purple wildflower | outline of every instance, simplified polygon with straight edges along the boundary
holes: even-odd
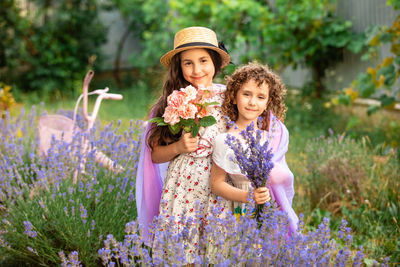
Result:
[[[24,221],[25,230],[24,233],[28,236],[32,238],[35,238],[37,236],[37,232],[33,230],[33,225],[28,221]]]
[[[268,148],[269,144],[268,140],[262,144],[262,130],[255,130],[254,124],[252,121],[246,128],[239,133],[243,140],[229,134],[227,136],[225,142],[234,152],[236,161],[240,168],[242,173],[247,177],[252,184],[254,188],[263,187],[268,183],[270,173],[273,167],[272,156],[272,149]],[[256,214],[255,213],[257,220],[259,220],[263,205],[257,205]]]

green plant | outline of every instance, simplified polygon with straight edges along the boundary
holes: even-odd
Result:
[[[22,17],[20,10],[16,7],[7,11],[8,16],[3,27],[13,29],[5,33],[13,33],[6,41],[15,36],[19,38],[20,42],[5,51],[5,77],[10,73],[15,73],[13,83],[17,84],[20,90],[38,92],[41,98],[61,92],[74,95],[77,81],[81,81],[88,67],[93,64],[95,58],[101,59],[100,45],[105,41],[105,30],[98,17],[98,9],[96,0],[65,0],[58,2],[51,1],[33,0],[31,4],[35,5],[37,9],[30,9],[26,16]]]
[[[25,55],[25,48],[30,50],[30,42],[25,38],[29,25],[29,23],[27,19],[21,15],[21,11],[16,0],[5,0],[0,2],[0,80],[10,85],[13,85],[15,77],[18,76],[18,72],[21,71],[20,63],[20,59],[23,59]]]
[[[396,83],[399,79],[400,75],[400,16],[398,15],[394,20],[391,26],[384,25],[371,27],[367,32],[368,37],[366,41],[368,47],[367,51],[362,57],[363,60],[370,60],[378,55],[378,48],[389,43],[391,55],[384,58],[374,67],[368,67],[365,73],[360,73],[348,88],[344,89],[338,97],[333,99],[334,103],[348,104],[352,103],[359,97],[365,98],[376,97],[379,101],[381,105],[372,105],[368,108],[367,113],[371,114],[375,112],[381,107],[393,109],[395,104],[396,98],[400,92]],[[387,1],[387,3],[393,6],[396,10],[400,8],[400,1]]]
[[[319,137],[308,141],[303,161],[306,169],[301,175],[301,179],[296,184],[298,191],[306,201],[301,201],[306,217],[305,223],[316,227],[320,221],[321,217],[329,213],[333,224],[337,225],[343,216],[348,221],[352,229],[357,232],[356,243],[364,246],[367,252],[375,258],[390,256],[392,262],[398,262],[399,257],[398,250],[399,244],[397,240],[400,233],[399,223],[397,219],[399,212],[399,199],[394,192],[400,185],[396,177],[400,170],[394,153],[386,156],[377,156],[367,145],[367,137],[357,141],[343,135],[332,135],[328,137]]]
[[[307,86],[311,86],[311,91],[318,99],[322,96],[324,92],[323,78],[325,77],[325,70],[342,60],[344,50],[347,49],[354,53],[360,52],[363,46],[363,34],[357,34],[351,30],[352,22],[343,20],[335,15],[335,1],[316,0],[308,1],[278,0],[272,10],[273,15],[270,22],[267,27],[263,29],[263,33],[269,54],[268,59],[274,66],[284,67],[292,64],[295,68],[299,65],[305,66],[311,69],[313,77],[311,82]]]

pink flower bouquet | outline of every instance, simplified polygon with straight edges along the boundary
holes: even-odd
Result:
[[[157,123],[157,126],[168,126],[172,134],[178,134],[182,129],[187,132],[191,133],[194,138],[198,133],[201,126],[205,127],[210,126],[216,123],[216,119],[211,115],[209,115],[208,106],[220,104],[217,102],[207,102],[216,95],[214,87],[201,88],[197,89],[190,85],[179,90],[175,90],[168,96],[166,109],[162,117],[155,117],[150,120],[151,123]]]

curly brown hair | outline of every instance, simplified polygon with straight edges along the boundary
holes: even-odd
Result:
[[[238,118],[238,110],[236,104],[234,104],[236,96],[238,92],[246,82],[253,80],[259,87],[264,83],[268,84],[269,88],[269,97],[266,110],[261,114],[262,120],[268,123],[263,123],[262,129],[265,130],[269,128],[269,116],[270,110],[279,120],[284,121],[287,108],[284,102],[287,90],[280,77],[266,65],[263,65],[256,62],[252,62],[238,68],[230,77],[226,77],[226,86],[225,97],[222,106],[222,112],[229,117],[232,121],[236,121]]]
[[[171,63],[169,67],[168,71],[165,76],[162,91],[162,95],[158,99],[156,103],[151,110],[153,117],[161,117],[164,113],[165,109],[167,106],[167,99],[170,94],[175,90],[179,90],[189,85],[189,83],[184,79],[181,67],[181,59],[180,54],[183,52],[180,52],[171,59]],[[165,145],[179,140],[181,134],[173,135],[170,131],[167,126],[156,126],[154,123],[147,136],[148,138],[148,144],[152,149],[155,142],[159,145]],[[221,71],[222,62],[222,58],[216,51],[209,49],[205,49],[210,56],[213,62],[215,70],[214,77]]]

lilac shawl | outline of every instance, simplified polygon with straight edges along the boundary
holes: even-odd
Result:
[[[153,164],[151,157],[151,149],[147,144],[147,134],[151,127],[152,123],[147,123],[145,132],[141,135],[141,148],[136,178],[136,201],[138,220],[143,229],[143,237],[146,242],[149,242],[149,229],[154,217],[159,215],[159,208],[163,185],[163,182],[169,162],[161,164]]]
[[[286,162],[285,155],[288,150],[289,138],[289,132],[283,123],[270,113],[270,122],[269,133],[273,135],[270,145],[272,149],[273,155],[272,161],[274,162],[274,167],[271,171],[271,174],[269,182],[269,186],[272,196],[280,207],[281,210],[287,213],[289,220],[289,233],[295,232],[297,230],[298,218],[292,207],[292,202],[294,194],[293,181],[293,175]],[[274,128],[274,123],[276,124]]]

